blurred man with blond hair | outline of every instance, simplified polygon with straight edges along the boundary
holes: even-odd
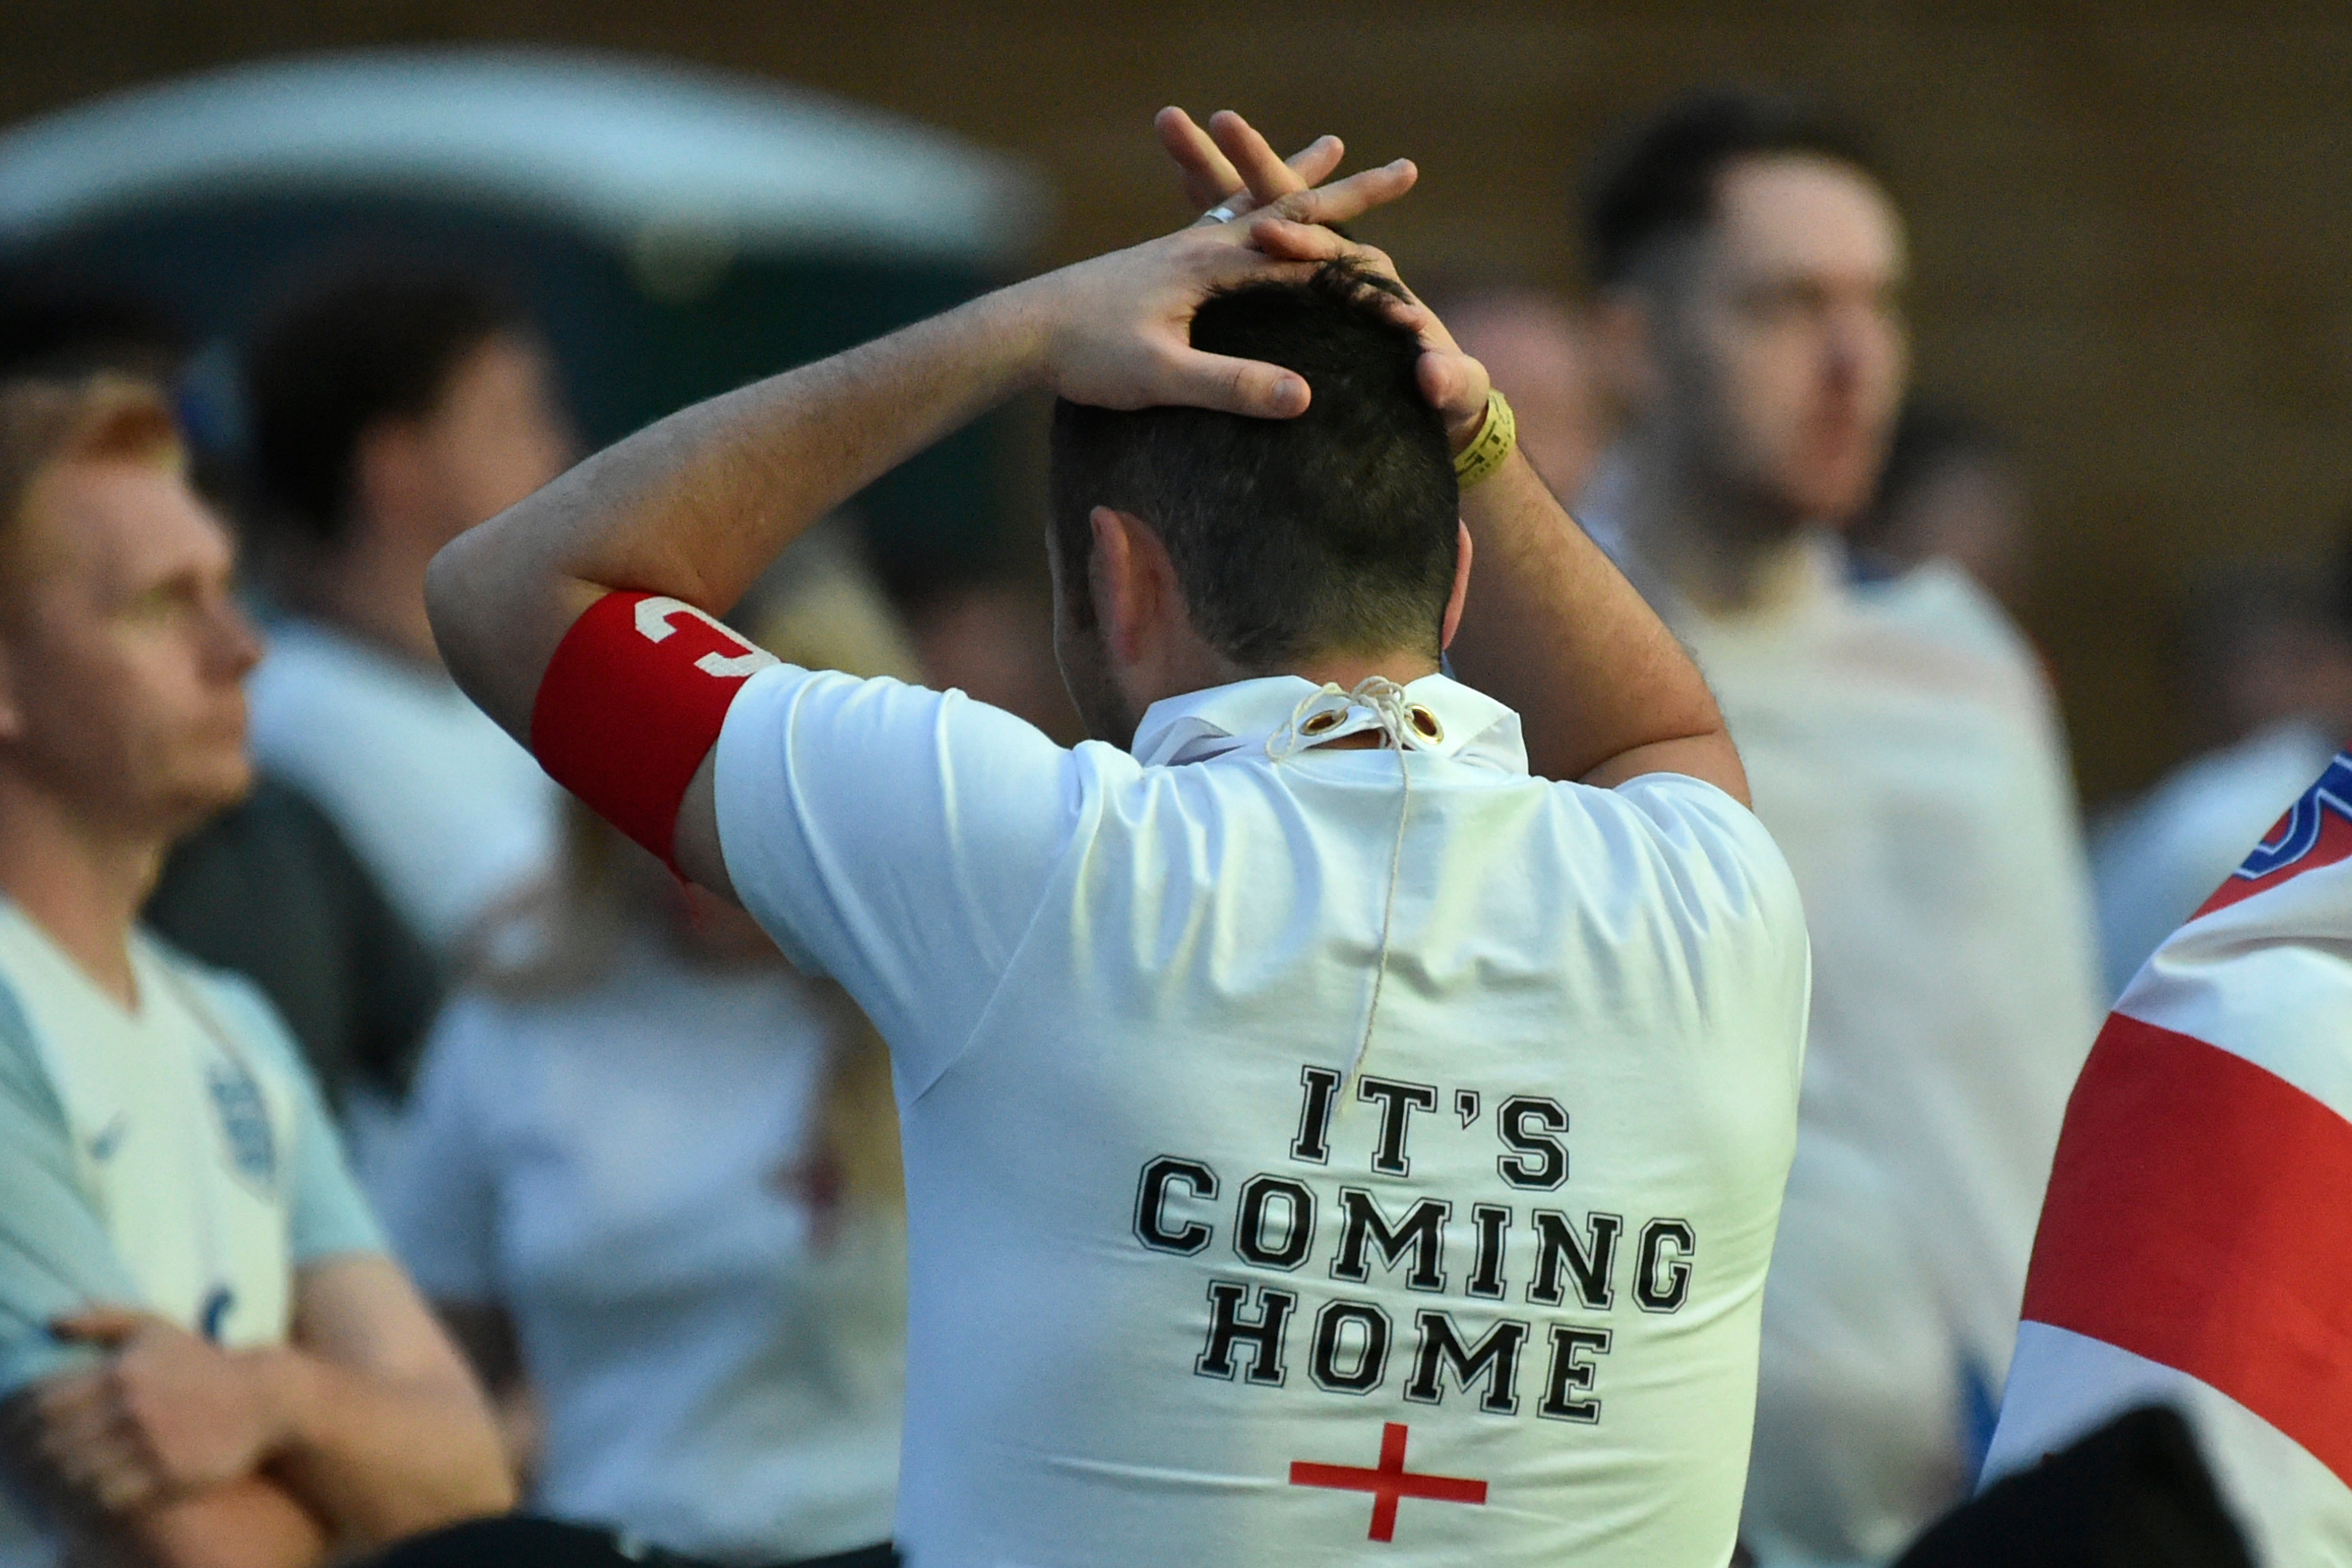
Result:
[[[1575,510],[1698,656],[1750,771],[1757,810],[1796,871],[1814,945],[1816,977],[1798,1146],[1767,1294],[1757,1435],[1742,1535],[1767,1564],[1885,1561],[1973,1482],[2007,1364],[2037,1215],[2066,1097],[2097,1026],[2088,894],[2071,784],[2049,694],[2032,654],[1987,595],[1957,568],[1933,562],[1880,584],[1860,582],[1840,532],[1872,497],[1907,378],[1905,226],[1886,189],[1853,141],[1801,108],[1742,93],[1706,93],[1635,129],[1596,172],[1585,213],[1597,297],[1595,338],[1630,424]]]
[[[133,921],[172,840],[249,787],[242,682],[261,648],[231,596],[231,544],[187,486],[172,417],[155,392],[131,380],[0,379],[0,1563],[307,1563],[511,1501],[489,1425],[467,1373],[381,1243],[298,1054],[274,1013],[247,984],[194,964],[144,933]]]

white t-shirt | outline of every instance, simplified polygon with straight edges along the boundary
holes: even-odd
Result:
[[[2003,1384],[2028,1261],[2063,1108],[2099,1022],[2085,858],[2062,740],[2037,661],[1987,596],[1958,570],[1935,563],[1881,585],[1851,584],[1833,539],[1800,539],[1751,612],[1712,618],[1670,604],[1667,616],[1707,674],[1746,764],[1758,815],[1782,849],[1801,889],[1813,945],[1815,984],[1801,1133],[1766,1303],[1757,1445],[1747,1506],[1747,1539],[1765,1564],[1884,1561],[1969,1491]]]
[[[262,768],[304,790],[328,813],[414,930],[444,955],[492,903],[544,871],[554,848],[559,793],[533,759],[442,674],[319,623],[293,618],[270,626],[270,651],[247,681],[254,752]]]
[[[2193,913],[2244,858],[2247,846],[2264,835],[2335,755],[2336,740],[2307,721],[2273,725],[2228,748],[2186,763],[2123,811],[2095,840],[2093,852],[2106,995],[2118,996],[2150,954]]]
[[[241,979],[205,970],[135,931],[130,946],[139,1006],[124,1009],[12,902],[0,899],[0,1397],[91,1359],[89,1352],[59,1344],[46,1331],[50,1319],[97,1303],[141,1307],[235,1348],[280,1342],[288,1337],[297,1270],[334,1254],[381,1251],[381,1239],[344,1167],[335,1134],[296,1048],[266,1003]],[[0,1492],[0,1564],[47,1563],[55,1550]]]
[[[782,666],[746,683],[718,743],[717,799],[723,850],[738,892],[795,960],[840,979],[889,1039],[902,1110],[912,1253],[908,1405],[898,1540],[919,1565],[1311,1563],[1361,1561],[1373,1539],[1383,1562],[1715,1568],[1730,1555],[1750,1429],[1760,1293],[1793,1134],[1808,978],[1794,885],[1757,821],[1717,789],[1684,776],[1651,775],[1609,792],[1531,779],[1514,713],[1442,676],[1409,687],[1443,737],[1409,752],[1328,747],[1373,722],[1365,708],[1322,730],[1303,679],[1254,679],[1155,705],[1129,752],[1095,742],[1065,752],[1022,721],[961,696]]]
[[[537,1003],[460,996],[438,1025],[377,1186],[386,1223],[421,1288],[435,1298],[503,1305],[513,1316],[544,1426],[533,1509],[556,1517],[617,1527],[668,1550],[721,1561],[775,1562],[864,1547],[890,1536],[904,1371],[904,1229],[897,1221],[839,1225],[826,1234],[790,1178],[809,1150],[833,1024],[789,972],[711,974],[638,942],[593,989]]]

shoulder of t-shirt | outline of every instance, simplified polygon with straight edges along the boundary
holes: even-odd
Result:
[[[1752,810],[1716,784],[1695,775],[1669,770],[1640,774],[1605,788],[1576,784],[1563,786],[1577,791],[1588,802],[1597,797],[1617,801],[1653,816],[1662,809],[1679,814],[1696,812],[1732,831],[1761,830]]]
[[[982,755],[1002,764],[1017,756],[1073,771],[1065,775],[1074,780],[1138,772],[1141,765],[1122,748],[1088,741],[1074,748],[1063,746],[1021,715],[974,698],[958,688],[936,689],[887,676],[859,677],[840,671],[780,664],[761,670],[747,682],[728,713],[729,726],[769,724],[779,709],[788,709],[805,698],[832,703],[879,698],[910,734],[919,727],[926,736],[943,730],[983,732]],[[721,829],[724,836],[727,813],[721,807]]]
[[[1759,912],[1801,918],[1801,903],[1793,875],[1777,842],[1751,809],[1712,783],[1685,773],[1662,772],[1640,775],[1605,790],[1587,790],[1588,795],[1612,797],[1620,810],[1631,810],[1651,824],[1661,844],[1678,845],[1726,870],[1725,857],[1738,868],[1738,880],[1748,889]]]

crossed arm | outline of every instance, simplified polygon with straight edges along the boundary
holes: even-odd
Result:
[[[299,1274],[290,1344],[228,1352],[152,1314],[101,1308],[59,1322],[58,1336],[106,1348],[104,1365],[45,1380],[10,1401],[1,1422],[8,1469],[67,1530],[75,1561],[192,1568],[309,1565],[457,1519],[504,1510],[514,1500],[494,1434],[468,1374],[396,1265],[379,1256],[331,1257]]]
[[[1406,193],[1416,173],[1402,161],[1319,186],[1341,153],[1328,137],[1285,165],[1237,116],[1213,119],[1213,138],[1171,110],[1160,130],[1195,199],[1231,195],[1254,210],[1231,224],[1208,224],[1020,283],[861,347],[679,412],[590,458],[531,498],[457,540],[434,561],[426,590],[435,632],[452,676],[497,721],[527,744],[538,688],[558,643],[589,605],[614,589],[669,595],[715,614],[728,610],[766,564],[816,519],[884,472],[1015,393],[1034,389],[1115,408],[1178,403],[1276,419],[1303,413],[1311,395],[1304,379],[1280,367],[1206,355],[1189,347],[1190,318],[1211,291],[1258,278],[1303,276],[1334,256],[1355,255],[1387,270],[1387,260],[1329,228]],[[1517,458],[1465,500],[1479,566],[1454,659],[1464,676],[1521,711],[1536,772],[1606,785],[1655,769],[1691,773],[1746,799],[1745,778],[1705,683],[1668,631]],[[1414,308],[1427,342],[1422,389],[1465,443],[1486,408],[1486,378],[1425,309]],[[730,891],[717,840],[709,757],[679,809],[677,862],[698,882]]]

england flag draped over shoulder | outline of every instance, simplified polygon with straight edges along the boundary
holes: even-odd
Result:
[[[2027,1282],[2019,1336],[1984,1479],[2028,1466],[2125,1408],[2160,1400],[2184,1411],[2265,1568],[2352,1564],[2352,751],[2347,751],[2136,977],[2099,1037],[2069,1103]]]

